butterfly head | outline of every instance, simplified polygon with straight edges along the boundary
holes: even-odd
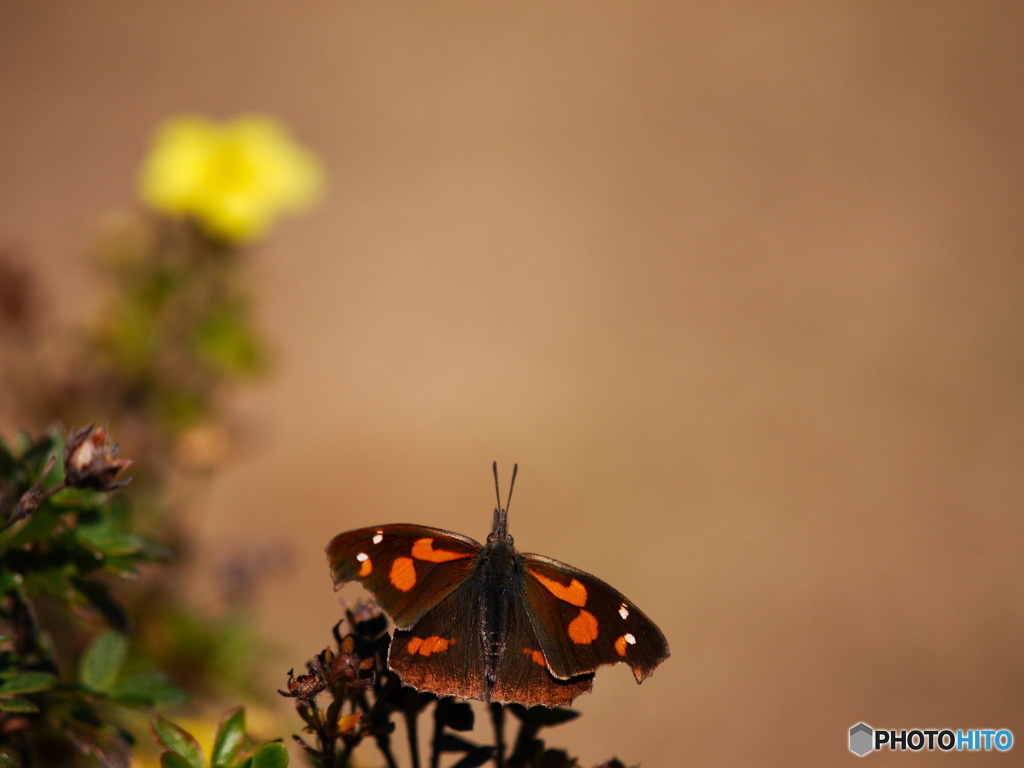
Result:
[[[490,544],[498,540],[502,540],[511,545],[513,541],[507,530],[507,508],[502,508],[498,507],[494,511],[493,526],[492,531],[488,536],[486,541]]]
[[[507,498],[503,508],[501,504],[500,491],[496,460],[492,466],[494,475],[497,504],[494,513],[492,530],[487,539],[488,543],[493,543],[498,540],[504,540],[510,547],[513,543],[512,537],[508,534],[507,517],[512,493],[517,473],[518,465],[514,464]]]

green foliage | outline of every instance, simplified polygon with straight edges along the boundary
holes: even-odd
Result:
[[[223,305],[209,312],[194,330],[192,340],[198,359],[210,368],[228,376],[240,376],[251,375],[260,371],[264,364],[264,354],[258,341],[245,321],[245,307],[241,302],[235,301]]]
[[[129,465],[106,440],[106,430],[89,428],[60,438],[31,439],[23,434],[0,446],[0,675],[0,766],[127,765],[133,738],[123,723],[138,731],[153,707],[180,706],[187,698],[181,684],[209,705],[240,691],[255,696],[256,665],[265,650],[236,594],[251,595],[268,563],[255,573],[239,566],[212,585],[235,610],[213,619],[182,595],[180,563],[194,537],[169,510],[189,506],[189,493],[231,449],[232,430],[223,408],[234,387],[266,369],[267,353],[251,320],[245,280],[246,247],[256,241],[278,215],[313,201],[322,173],[302,147],[291,147],[282,128],[278,141],[262,142],[261,189],[235,189],[249,195],[289,188],[299,196],[268,201],[244,233],[212,227],[211,213],[239,198],[206,198],[213,207],[170,206],[165,196],[147,197],[150,208],[110,218],[90,249],[101,275],[90,305],[93,315],[76,321],[73,333],[60,327],[63,316],[44,317],[51,302],[39,301],[33,255],[0,248],[0,422],[39,432],[54,424],[87,423],[97,417],[130,440],[136,460],[132,499],[109,494],[121,484],[116,477]],[[205,177],[185,179],[196,168],[154,149],[164,160],[147,162],[148,193],[159,192],[162,183],[181,182],[198,194],[213,193]],[[244,765],[278,765],[279,746],[253,751]],[[164,764],[180,766],[183,756],[170,750]],[[57,461],[63,439],[68,443],[63,462]]]
[[[151,730],[154,739],[161,748],[165,750],[162,760],[164,763],[168,753],[176,756],[185,764],[193,768],[204,768],[207,764],[197,740],[182,728],[157,714],[151,722]]]
[[[171,221],[161,221],[113,233],[103,249],[118,256],[106,260],[107,274],[114,290],[94,327],[90,363],[106,391],[100,394],[108,403],[108,411],[128,406],[143,411],[162,440],[172,440],[194,424],[217,418],[218,394],[226,382],[248,378],[264,369],[265,351],[250,323],[248,302],[238,289],[240,263],[230,249],[209,240],[199,229]]]
[[[31,701],[20,696],[25,694],[36,693],[52,689],[58,680],[54,675],[42,672],[28,672],[20,673],[9,666],[3,670],[3,676],[0,680],[0,711],[24,713],[34,713],[39,711],[38,706]]]
[[[113,631],[98,635],[86,649],[79,662],[78,680],[85,688],[98,693],[108,693],[117,681],[127,653],[127,640],[123,634]]]
[[[216,734],[211,759],[212,768],[229,768],[243,747],[245,740],[245,714],[243,708],[238,708],[228,712],[223,718]]]
[[[130,462],[116,458],[116,447],[107,444],[105,431],[90,428],[70,435],[61,471],[49,473],[62,446],[56,435],[33,442],[21,436],[12,447],[0,441],[0,520],[6,521],[0,535],[0,618],[4,631],[0,662],[0,751],[9,765],[117,765],[126,761],[133,739],[118,722],[128,709],[183,704],[188,697],[161,673],[132,658],[127,615],[113,588],[116,581],[136,578],[142,565],[162,559],[165,549],[133,531],[131,509],[124,500],[113,501],[90,487],[102,482],[112,488],[115,473]],[[81,652],[76,653],[75,637],[94,635]],[[96,623],[112,628],[95,633]],[[86,455],[77,451],[88,443]],[[80,487],[70,487],[69,477]]]
[[[285,768],[289,763],[288,754],[283,744],[277,740],[257,745],[245,733],[245,710],[241,707],[229,711],[222,719],[217,730],[211,755],[208,763],[197,740],[181,727],[159,715],[155,716],[150,725],[152,736],[163,752],[160,757],[163,768]]]

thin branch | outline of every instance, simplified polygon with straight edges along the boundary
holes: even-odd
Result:
[[[506,746],[504,738],[505,710],[504,705],[497,703],[491,703],[490,708],[491,718],[494,729],[495,737],[495,748],[494,761],[497,768],[504,768],[505,764],[505,754]]]
[[[418,709],[407,709],[405,712],[405,718],[409,743],[411,762],[412,760],[412,768],[421,768],[419,752],[417,722],[419,714]]]
[[[51,455],[36,483],[21,496],[14,511],[9,518],[0,528],[1,533],[16,523],[29,517],[37,510],[42,503],[60,491],[68,487],[65,479],[48,489],[43,489],[43,484],[55,464],[57,459],[56,455]]]

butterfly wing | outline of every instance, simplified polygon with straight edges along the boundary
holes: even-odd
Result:
[[[399,629],[409,629],[435,606],[458,589],[474,571],[481,548],[479,543],[467,537],[445,530],[410,524],[393,524],[356,530],[339,534],[328,544],[326,551],[336,590],[349,581],[358,581],[369,591]]]
[[[487,692],[482,635],[482,606],[471,583],[467,581],[436,604],[436,609],[428,612],[410,629],[396,629],[389,649],[388,666],[398,674],[404,684],[443,696],[454,696],[485,700]]]
[[[557,678],[549,671],[545,655],[530,618],[526,603],[519,597],[513,596],[509,603],[506,629],[500,658],[489,700],[504,703],[518,703],[530,706],[541,704],[550,707],[570,704],[577,696],[592,690],[594,674],[590,673],[563,679]]]
[[[593,672],[599,666],[624,662],[630,666],[638,682],[643,682],[670,653],[666,638],[657,626],[622,594],[595,576],[553,559],[526,553],[523,557],[526,572],[525,589],[527,609],[549,669],[555,677],[566,679]]]
[[[477,573],[442,600],[410,629],[396,629],[389,651],[388,666],[399,675],[404,684],[443,696],[452,696],[504,703],[556,706],[570,703],[575,697],[590,690],[594,674],[587,674],[566,680],[556,679],[548,669],[524,602],[511,594],[505,602],[507,613],[501,638],[490,638],[486,635],[483,578]],[[495,667],[489,680],[486,653],[490,646]]]

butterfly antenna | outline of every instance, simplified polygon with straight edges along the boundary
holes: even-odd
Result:
[[[494,478],[496,495],[497,509],[501,509],[499,480],[498,475],[497,463],[495,460],[492,465],[493,474]]]
[[[494,520],[493,529],[489,539],[490,541],[492,537],[507,537],[507,512],[517,472],[518,464],[514,465],[512,474],[512,478],[506,503],[503,508],[501,504],[500,489],[497,466],[496,460],[492,466],[495,482],[495,486],[497,506],[494,512]]]
[[[515,481],[517,475],[518,465],[516,462],[513,467],[509,490],[505,506],[506,513],[507,513],[510,503]]]

